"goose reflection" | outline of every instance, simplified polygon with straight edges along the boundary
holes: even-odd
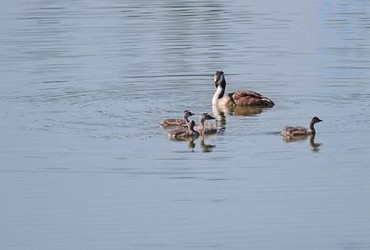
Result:
[[[282,137],[285,142],[288,143],[303,141],[308,139],[309,137],[309,141],[312,151],[315,152],[319,152],[320,149],[319,149],[322,145],[322,143],[319,143],[315,142],[315,134],[308,134],[304,135],[295,136],[287,137]]]
[[[222,133],[226,128],[227,121],[226,118],[226,113],[227,115],[238,116],[254,116],[259,114],[263,112],[266,108],[259,107],[243,106],[229,107],[212,105],[212,110],[213,114],[216,119],[216,124],[218,131],[218,133]]]
[[[219,106],[213,105],[213,111],[220,113],[236,116],[254,116],[259,114],[263,112],[266,108],[262,107],[248,106]]]
[[[194,152],[194,147],[195,149],[196,143],[193,141],[196,139],[191,139],[188,143],[188,149],[193,152]]]
[[[212,108],[213,115],[215,116],[216,120],[216,126],[219,128],[224,128],[226,124],[226,119],[225,112],[224,112],[221,110],[215,105],[213,105]]]
[[[217,146],[213,144],[206,144],[205,141],[206,136],[201,134],[200,137],[200,145],[202,152],[208,153],[206,152],[212,152],[213,148],[214,148]]]
[[[313,152],[319,152],[319,147],[322,146],[322,143],[316,143],[315,141],[315,137],[316,135],[314,134],[310,136],[310,142],[311,148]]]

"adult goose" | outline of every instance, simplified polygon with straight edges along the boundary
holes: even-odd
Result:
[[[268,107],[272,107],[276,104],[269,98],[262,95],[254,91],[248,90],[240,90],[235,92],[229,93],[224,96],[226,87],[226,81],[225,76],[223,71],[217,71],[214,75],[214,82],[216,90],[212,99],[212,105],[221,106],[237,107],[238,106],[249,106]]]

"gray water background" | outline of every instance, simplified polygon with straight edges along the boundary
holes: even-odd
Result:
[[[366,1],[244,1],[240,0],[222,1],[103,1],[91,0],[69,1],[3,0],[0,7],[0,249],[318,249],[370,249],[370,4]],[[163,118],[181,117],[183,109],[189,109],[198,115],[204,112],[212,113],[211,100],[214,90],[212,74],[217,70],[224,70],[228,82],[227,92],[252,88],[276,101],[276,107],[250,115],[225,114],[225,130],[221,134],[207,138],[204,144],[197,140],[193,149],[187,143],[169,141],[159,123]],[[314,114],[325,120],[316,126],[318,133],[312,146],[308,140],[286,143],[277,133],[286,125],[307,125]]]

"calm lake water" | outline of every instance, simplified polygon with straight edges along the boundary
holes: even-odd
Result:
[[[3,0],[0,9],[0,225],[0,249],[292,249],[370,249],[370,6],[368,1],[245,1],[241,0],[219,1],[137,1],[93,0],[69,1]],[[252,88],[276,101],[276,107],[242,115],[235,112],[215,113],[224,123],[224,132],[192,143],[168,141],[167,131],[159,126],[161,119],[182,116],[183,110],[188,109],[196,113],[194,120],[203,112],[213,113],[211,99],[214,92],[213,75],[216,70],[224,70],[228,82],[227,91]],[[307,125],[314,114],[321,118],[314,141],[285,142],[278,133],[286,125]]]

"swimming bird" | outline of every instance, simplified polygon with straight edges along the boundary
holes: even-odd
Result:
[[[214,75],[214,82],[216,90],[212,99],[212,105],[223,106],[248,106],[248,105],[252,106],[267,107],[272,107],[275,105],[273,101],[267,97],[264,96],[254,91],[248,90],[240,90],[235,92],[229,93],[224,97],[225,92],[226,84],[225,76],[223,71],[217,71]]]
[[[200,117],[200,121],[199,125],[195,126],[195,130],[205,135],[208,135],[217,133],[217,126],[216,126],[209,124],[205,124],[206,119],[207,120],[212,120],[216,118],[212,116],[207,113],[203,113]]]
[[[178,127],[188,127],[189,120],[188,119],[190,116],[195,115],[189,110],[185,110],[183,113],[183,119],[166,119],[161,122],[160,125],[165,128]]]
[[[198,137],[199,136],[199,132],[195,130],[194,129],[195,125],[196,125],[194,121],[193,120],[188,123],[188,130],[178,129],[173,130],[168,133],[168,138],[171,140],[180,140],[178,141],[192,140]]]
[[[309,128],[307,128],[300,126],[289,126],[285,127],[281,133],[282,136],[285,137],[290,137],[294,138],[295,137],[302,137],[310,135],[315,135],[316,131],[315,132],[314,124],[318,123],[322,121],[321,119],[315,116],[316,117],[313,117],[310,123]]]

